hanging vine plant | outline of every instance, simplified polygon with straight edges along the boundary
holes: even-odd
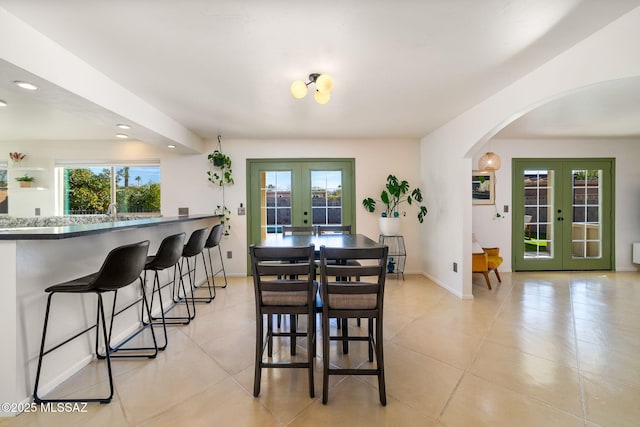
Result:
[[[222,188],[222,204],[216,207],[217,212],[220,212],[223,216],[221,222],[224,227],[224,235],[226,236],[230,235],[230,219],[231,211],[226,207],[225,200],[225,186],[233,184],[234,182],[232,174],[232,163],[231,158],[223,153],[221,147],[221,136],[218,134],[218,146],[216,150],[208,155],[208,159],[210,164],[210,168],[207,172],[208,180]]]
[[[232,163],[230,157],[224,154],[217,148],[214,152],[209,154],[208,157],[209,161],[213,167],[213,169],[207,171],[209,181],[210,181],[222,187],[226,184],[233,184],[234,182],[232,175]]]

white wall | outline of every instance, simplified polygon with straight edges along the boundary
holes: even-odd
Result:
[[[163,157],[174,155],[167,149],[162,149],[137,141],[106,142],[90,141],[71,142],[57,141],[21,141],[19,142],[0,142],[0,155],[7,156],[9,152],[15,151],[27,154],[20,167],[42,167],[44,171],[28,172],[36,177],[35,186],[44,187],[43,191],[25,190],[17,189],[17,184],[14,180],[15,176],[24,175],[23,171],[13,169],[10,160],[8,165],[9,177],[9,214],[13,216],[35,216],[35,208],[40,208],[42,216],[50,216],[55,214],[55,202],[56,198],[54,172],[56,160],[112,161],[133,160],[158,160]],[[178,215],[176,210],[172,215]]]
[[[490,148],[501,156],[503,166],[496,173],[496,205],[474,205],[472,209],[473,215],[473,231],[484,246],[490,247],[495,246],[500,247],[501,253],[505,259],[501,270],[508,271],[512,270],[511,225],[511,216],[509,212],[503,219],[495,219],[496,206],[502,214],[503,204],[512,208],[512,178],[511,158],[554,157],[560,158],[603,157],[616,158],[615,175],[615,270],[620,271],[637,271],[636,267],[631,261],[631,243],[640,240],[640,170],[637,166],[637,160],[640,156],[640,140],[603,139],[573,140],[550,140],[528,139],[524,140],[502,139],[493,139]],[[481,153],[472,159],[475,166]],[[489,148],[487,143],[482,152]]]
[[[471,157],[478,152],[480,147],[507,124],[539,105],[570,92],[595,83],[616,79],[636,77],[640,75],[640,56],[636,55],[637,46],[636,40],[640,39],[640,7],[627,14],[494,95],[480,103],[423,138],[421,142],[421,177],[424,185],[434,189],[428,202],[437,213],[428,221],[423,243],[423,261],[428,272],[434,280],[464,298],[472,298],[471,267],[471,246],[472,210],[469,181],[472,169]],[[459,260],[460,274],[452,273],[450,260]],[[546,154],[540,150],[541,157]],[[440,260],[443,255],[448,259]]]
[[[419,140],[239,140],[222,140],[222,151],[231,157],[234,183],[225,190],[226,205],[231,211],[231,236],[224,238],[221,244],[223,252],[233,251],[233,259],[224,261],[228,273],[246,275],[247,233],[247,216],[237,216],[237,207],[247,205],[246,160],[264,158],[355,158],[356,172],[355,198],[356,202],[356,230],[376,240],[379,233],[378,215],[368,213],[360,204],[362,199],[369,196],[378,197],[389,173],[395,174],[400,178],[407,179],[411,185],[419,185]],[[189,207],[191,212],[211,212],[221,201],[221,190],[206,180],[208,165],[206,154],[175,157],[164,159],[162,164],[163,212],[177,212],[177,207]],[[408,215],[402,223],[401,233],[405,236],[407,251],[406,273],[423,273],[420,261],[420,240],[418,234],[424,227]],[[208,152],[212,152],[216,147],[218,141],[209,141]]]
[[[231,235],[224,238],[221,244],[223,252],[232,251],[233,258],[225,261],[227,275],[246,275],[247,233],[246,216],[237,216],[237,209],[241,203],[246,207],[246,158],[355,158],[356,170],[355,198],[356,202],[356,230],[377,240],[378,232],[378,214],[370,214],[360,204],[362,199],[369,196],[378,197],[389,173],[394,174],[415,186],[419,186],[419,141],[402,139],[382,140],[355,140],[223,140],[222,150],[232,158],[235,184],[225,188],[225,203],[231,211]],[[42,215],[53,215],[53,171],[56,160],[140,160],[159,159],[161,163],[162,211],[163,216],[177,216],[179,207],[188,207],[191,214],[214,213],[217,205],[222,203],[221,189],[208,181],[206,173],[209,169],[207,154],[216,148],[217,141],[208,141],[205,154],[189,155],[177,155],[168,150],[137,142],[72,142],[46,142],[14,143],[0,142],[0,152],[19,151],[26,154],[32,162],[48,166],[41,185],[51,188],[42,194],[45,199],[38,202],[43,205]],[[425,226],[419,224],[408,206],[408,216],[403,220],[401,233],[405,236],[407,255],[406,273],[423,273],[420,257],[420,233],[424,232]],[[9,194],[10,207],[14,196]],[[423,191],[428,195],[429,189],[422,187]],[[33,212],[32,205],[26,211]]]

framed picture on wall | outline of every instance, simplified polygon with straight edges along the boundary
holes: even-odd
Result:
[[[495,176],[494,171],[484,171],[474,170],[472,174],[472,203],[475,205],[480,205],[484,204],[489,205],[495,204]]]

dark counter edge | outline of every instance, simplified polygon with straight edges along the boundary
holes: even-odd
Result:
[[[97,234],[128,229],[150,227],[160,225],[190,221],[212,218],[221,218],[222,215],[205,214],[197,215],[170,217],[159,217],[134,220],[120,221],[92,224],[75,225],[55,227],[33,227],[27,230],[23,228],[14,230],[0,231],[0,240],[48,240],[63,239]]]

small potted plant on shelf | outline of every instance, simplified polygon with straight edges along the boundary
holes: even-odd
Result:
[[[12,162],[17,165],[18,164],[22,163],[21,162],[26,156],[25,154],[17,152],[10,152],[9,155]]]
[[[418,208],[417,220],[421,223],[424,221],[424,217],[428,211],[426,207],[421,204],[423,200],[422,191],[417,187],[412,189],[406,180],[400,180],[395,176],[390,174],[387,178],[385,186],[380,195],[380,199],[377,200],[370,197],[366,198],[362,201],[363,206],[370,212],[374,212],[378,201],[382,202],[385,207],[380,219],[380,226],[381,234],[386,235],[397,235],[400,227],[399,219],[400,215],[406,216],[406,212],[398,210],[404,202],[410,205],[415,201]]]
[[[34,182],[35,178],[26,174],[24,176],[15,178],[19,183],[21,188],[22,187],[31,187],[32,182]]]

